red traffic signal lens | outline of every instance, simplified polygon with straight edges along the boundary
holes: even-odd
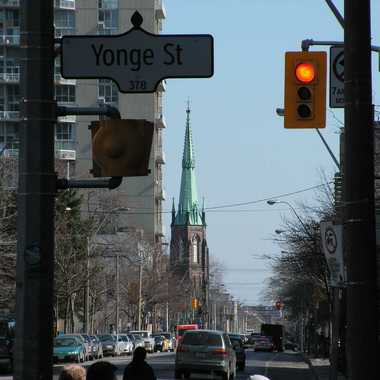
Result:
[[[315,78],[315,68],[313,64],[309,62],[305,62],[297,65],[296,68],[295,73],[297,80],[303,83],[308,83],[312,82]]]

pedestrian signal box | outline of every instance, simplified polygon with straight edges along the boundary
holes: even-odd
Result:
[[[95,177],[116,177],[145,176],[149,174],[148,168],[154,128],[153,123],[143,120],[138,120],[128,119],[124,120],[116,119],[93,121],[90,126],[92,137],[93,168],[92,173]]]
[[[284,127],[296,129],[307,128],[324,128],[326,123],[326,52],[311,52],[304,51],[300,52],[286,52],[285,57],[285,89],[284,112]]]

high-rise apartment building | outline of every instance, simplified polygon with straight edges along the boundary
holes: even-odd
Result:
[[[109,104],[118,108],[123,119],[145,119],[154,123],[155,128],[150,160],[150,176],[126,178],[116,191],[122,206],[131,210],[119,220],[120,227],[130,227],[144,230],[144,237],[153,243],[161,244],[164,234],[162,219],[162,203],[165,198],[162,181],[162,166],[165,162],[162,146],[162,131],[166,127],[162,110],[162,97],[165,90],[165,84],[161,83],[157,92],[150,94],[120,94],[116,85],[109,80],[75,80],[62,78],[60,74],[60,60],[58,56],[55,63],[55,88],[56,100],[59,105],[87,107],[94,107],[100,104]],[[165,13],[162,0],[52,0],[55,8],[55,35],[57,39],[65,35],[77,34],[86,35],[123,33],[132,27],[130,19],[133,13],[138,9],[144,20],[142,27],[152,33],[160,33]],[[20,27],[19,0],[0,0],[0,154],[18,156],[18,147],[20,56]],[[92,161],[90,132],[87,126],[97,117],[91,116],[85,117],[67,116],[59,119],[56,125],[56,153],[57,159],[66,161],[66,176],[78,178],[91,178]]]

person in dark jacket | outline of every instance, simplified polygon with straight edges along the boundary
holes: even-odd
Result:
[[[111,363],[106,361],[99,361],[94,363],[87,369],[87,373],[86,380],[117,380],[115,372],[118,368]]]
[[[156,377],[152,368],[145,360],[146,356],[146,352],[145,348],[141,347],[137,347],[134,352],[132,361],[127,365],[124,371],[123,380],[156,380]]]

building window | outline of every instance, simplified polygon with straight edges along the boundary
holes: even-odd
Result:
[[[183,261],[185,257],[185,249],[184,244],[182,240],[183,239],[179,240],[178,249],[178,259],[179,261]]]
[[[192,251],[193,263],[199,263],[199,241],[197,235],[194,235],[192,239]]]
[[[118,0],[98,0],[98,34],[112,34],[117,33],[118,29]]]
[[[75,86],[69,85],[57,85],[55,88],[55,94],[56,100],[57,102],[68,103],[75,103]]]
[[[100,79],[98,82],[98,94],[99,100],[100,100],[105,103],[116,103],[118,100],[118,90],[116,86],[113,81],[106,79]]]
[[[18,148],[19,140],[19,134],[18,123],[9,123],[5,124],[1,124],[0,127],[0,152],[4,149],[16,149]]]
[[[58,140],[73,141],[74,139],[74,124],[70,123],[57,123],[56,128],[56,139]]]

